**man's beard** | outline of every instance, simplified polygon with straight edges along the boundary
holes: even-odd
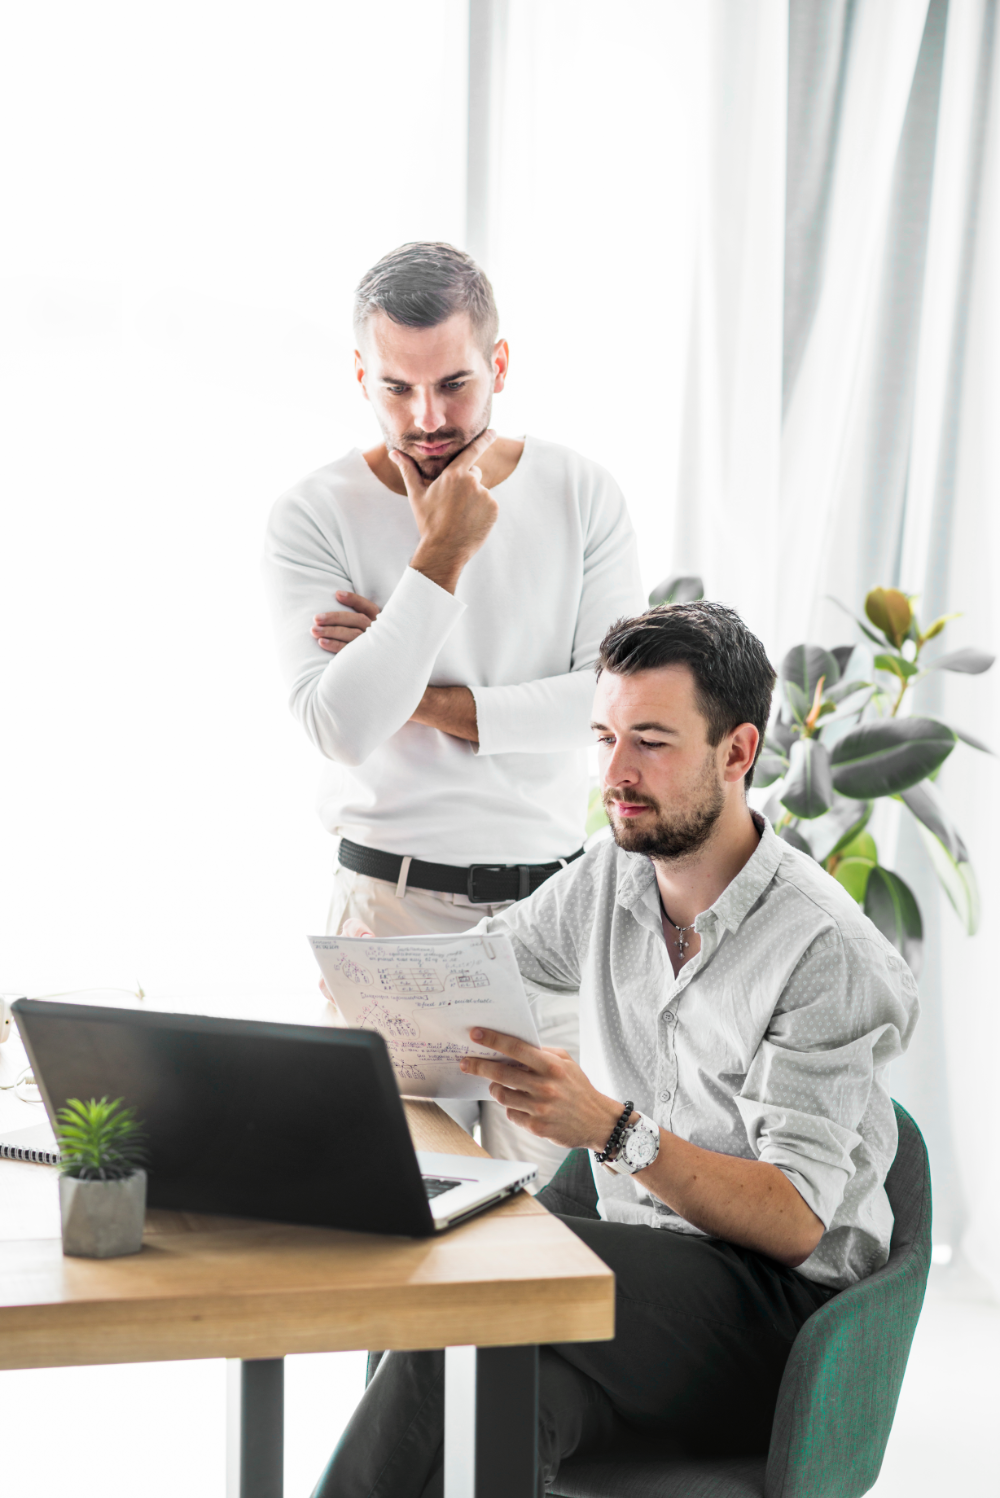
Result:
[[[681,815],[668,816],[651,797],[639,794],[619,796],[613,791],[606,791],[603,798],[615,842],[625,851],[645,854],[655,859],[674,860],[691,854],[702,848],[712,833],[725,805],[725,798],[714,760],[714,755],[709,755],[697,789],[700,793],[696,802]],[[611,818],[611,804],[618,799],[649,805],[658,814],[653,825],[638,826],[630,820],[616,821]]]
[[[467,431],[457,428],[448,428],[432,433],[407,432],[396,438],[379,422],[383,437],[388,452],[398,449],[407,455],[415,464],[426,482],[432,482],[466,447],[486,430],[490,423],[492,404],[492,394],[490,394],[473,430]],[[452,451],[439,457],[427,457],[416,450],[415,444],[422,441],[445,442],[457,443]]]

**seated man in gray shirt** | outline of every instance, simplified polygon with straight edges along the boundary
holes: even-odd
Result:
[[[692,1453],[740,1454],[766,1450],[781,1373],[800,1325],[832,1294],[883,1265],[893,1224],[883,1182],[896,1149],[896,1127],[884,1073],[909,1042],[919,1007],[910,969],[839,884],[750,810],[745,797],[768,717],[775,676],[762,646],[732,611],[702,601],[661,608],[614,626],[601,645],[594,713],[605,799],[614,836],[481,929],[509,934],[525,981],[545,989],[580,993],[581,1059],[479,1029],[471,1034],[510,1061],[464,1060],[464,1069],[489,1077],[492,1095],[528,1133],[591,1152],[592,1177],[568,1166],[539,1196],[616,1272],[616,1335],[614,1341],[544,1348],[541,1359],[539,1451],[543,1483],[551,1484],[565,1456],[606,1443],[621,1426],[672,1439]],[[383,1359],[317,1489],[319,1495],[429,1498],[442,1492],[443,1354],[391,1352]]]

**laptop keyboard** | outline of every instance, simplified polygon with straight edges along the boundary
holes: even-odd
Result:
[[[426,1193],[428,1199],[432,1199],[461,1184],[458,1180],[424,1176],[423,1181]]]

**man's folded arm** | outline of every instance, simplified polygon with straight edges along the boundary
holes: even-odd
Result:
[[[582,583],[569,672],[518,684],[485,687],[469,685],[476,702],[479,755],[525,752],[559,752],[587,747],[593,741],[589,727],[594,687],[594,669],[601,640],[617,618],[634,616],[646,607],[641,584],[636,543],[622,493],[606,475],[603,483],[586,497],[584,516],[587,528]]]
[[[331,760],[357,766],[409,720],[419,703],[440,650],[466,605],[409,566],[373,624],[335,656],[324,652],[309,632],[316,614],[334,607],[336,590],[354,590],[345,568],[313,558],[319,548],[310,547],[311,555],[283,544],[272,527],[263,569],[274,616],[279,663],[290,692],[290,708],[318,748]]]
[[[519,684],[491,687],[470,686],[475,703],[479,754],[524,753],[552,753],[588,747],[594,738],[589,726],[594,690],[594,671],[589,668]]]

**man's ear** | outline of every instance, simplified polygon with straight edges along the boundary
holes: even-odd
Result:
[[[752,723],[745,723],[738,726],[727,738],[729,746],[722,775],[727,782],[742,780],[752,767],[760,740],[760,733]]]
[[[365,399],[368,400],[369,398],[365,382],[365,374],[363,357],[360,351],[356,349],[354,353],[355,377],[360,385]]]
[[[500,393],[504,388],[509,366],[509,348],[506,340],[499,340],[494,347],[492,361],[492,367],[494,375],[493,393]]]

